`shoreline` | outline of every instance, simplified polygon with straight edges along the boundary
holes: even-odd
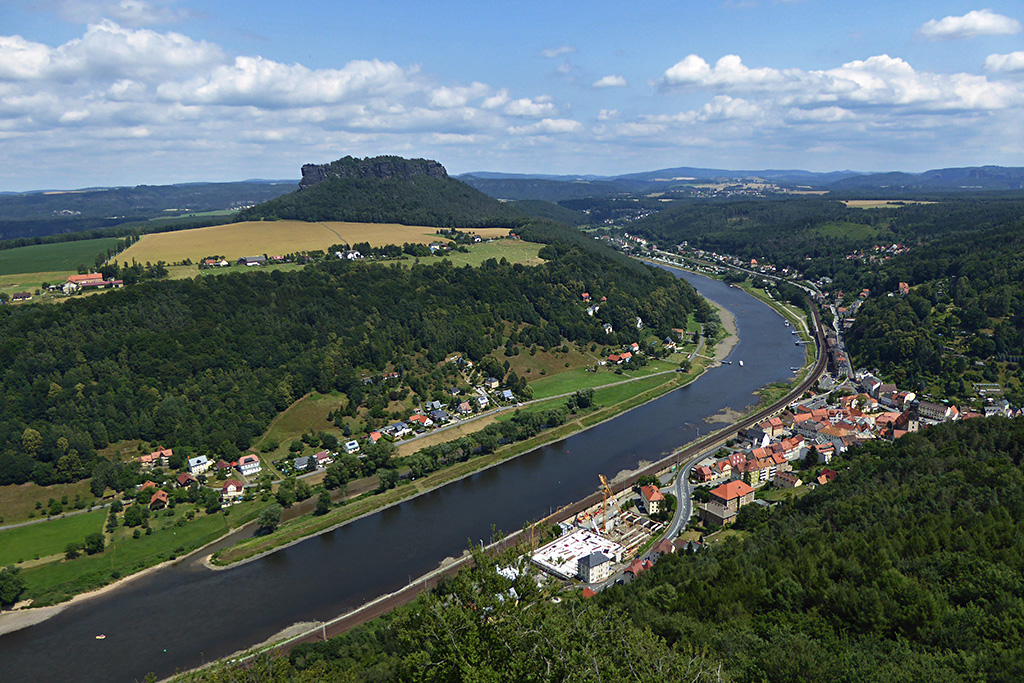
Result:
[[[69,600],[57,604],[34,608],[30,606],[0,612],[0,636],[39,624],[53,617],[74,605],[122,588],[135,581],[170,566],[184,562],[202,551],[253,523],[249,522],[226,533],[183,556],[172,560],[168,560],[128,575],[108,584],[74,596]]]

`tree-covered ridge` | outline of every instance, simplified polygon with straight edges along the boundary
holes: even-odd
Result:
[[[689,285],[666,274],[610,259],[576,246],[550,245],[541,252],[550,261],[534,268],[489,260],[479,268],[455,268],[448,262],[404,268],[333,260],[296,272],[245,273],[177,281],[143,283],[124,290],[52,306],[0,307],[0,483],[70,481],[90,474],[96,449],[118,440],[139,438],[201,453],[233,457],[264,432],[272,417],[309,391],[342,391],[358,406],[369,392],[361,376],[394,370],[424,400],[442,397],[445,378],[436,370],[448,355],[459,352],[477,361],[506,343],[513,334],[520,344],[557,345],[564,340],[608,343],[602,321],[627,330],[639,315],[647,326],[666,336],[694,311],[705,320],[714,314]],[[582,291],[609,298],[598,317],[587,316],[579,299]]]
[[[858,365],[875,368],[916,389],[927,387],[938,396],[953,398],[969,396],[972,382],[1002,384],[1013,404],[1024,404],[1024,374],[1020,362],[1024,356],[1024,222],[1018,219],[1001,228],[972,233],[969,238],[951,237],[908,252],[863,275],[862,284],[877,293],[895,292],[900,281],[911,286],[907,296],[879,296],[870,298],[861,309],[847,341]]]
[[[237,218],[241,221],[286,219],[308,221],[343,221],[465,228],[482,227],[517,227],[526,221],[522,214],[457,180],[420,174],[408,177],[377,178],[347,177],[329,177],[305,188],[242,211]]]
[[[948,235],[998,228],[1016,220],[1024,213],[1024,201],[1012,195],[1005,197],[968,197],[943,200],[925,204],[907,204],[899,207],[865,209],[847,206],[833,199],[813,197],[752,201],[727,201],[682,203],[630,224],[628,232],[656,241],[660,247],[670,249],[685,240],[693,247],[771,263],[779,267],[797,268],[811,276],[826,275],[835,278],[856,265],[847,263],[846,256],[853,250],[894,242],[912,245]]]
[[[765,522],[746,515],[747,534],[694,555],[665,557],[631,586],[601,593],[601,604],[626,607],[636,624],[646,624],[671,644],[684,643],[713,652],[723,659],[732,681],[1016,681],[1024,677],[1024,526],[1024,422],[998,418],[941,425],[890,444],[872,441],[845,458],[836,481],[776,510]]]

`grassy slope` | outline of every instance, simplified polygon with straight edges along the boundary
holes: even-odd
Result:
[[[51,498],[59,500],[64,496],[68,497],[69,503],[73,504],[76,494],[88,504],[92,504],[95,500],[90,491],[90,480],[86,479],[72,484],[58,484],[45,487],[32,483],[4,486],[0,487],[0,520],[5,524],[13,524],[30,520],[29,514],[34,513],[36,517],[44,516],[45,511],[35,511],[35,503],[39,502],[45,507]],[[65,505],[65,510],[71,512],[69,508]]]

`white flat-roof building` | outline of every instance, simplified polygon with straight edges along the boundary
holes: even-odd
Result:
[[[580,561],[600,552],[611,561],[620,562],[625,551],[624,547],[590,530],[582,529],[563,536],[541,547],[532,555],[531,560],[541,568],[559,578],[570,579],[578,576],[586,581],[591,574],[588,567],[585,572],[581,573]]]

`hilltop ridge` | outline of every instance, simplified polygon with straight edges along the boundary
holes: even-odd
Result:
[[[357,158],[348,156],[326,164],[306,164],[301,167],[302,177],[299,189],[305,189],[332,178],[373,178],[382,180],[396,178],[410,181],[416,176],[422,175],[433,178],[445,179],[449,177],[445,168],[439,162],[420,158],[412,159],[386,155],[377,157]]]
[[[348,156],[327,164],[307,164],[302,167],[302,179],[298,190],[241,212],[238,221],[267,220],[340,221],[418,225],[445,228],[518,227],[526,221],[525,216],[513,208],[449,176],[443,165],[433,160],[383,156],[361,159]]]

